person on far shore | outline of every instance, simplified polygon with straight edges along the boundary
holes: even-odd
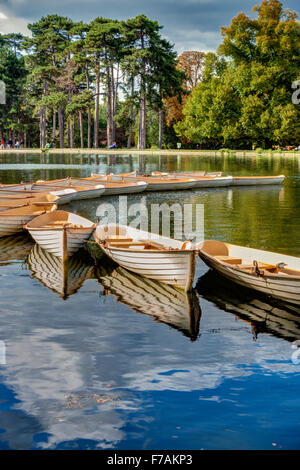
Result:
[[[20,144],[18,140],[15,145],[16,149],[19,149],[20,148]]]
[[[117,145],[115,141],[114,140],[113,144],[108,148],[111,149],[117,148]]]
[[[13,143],[11,139],[9,139],[7,143],[9,149],[13,148]]]
[[[2,151],[5,147],[5,144],[3,139],[1,139],[1,144],[0,144]]]

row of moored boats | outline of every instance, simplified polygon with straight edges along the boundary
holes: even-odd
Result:
[[[181,241],[118,224],[98,225],[78,215],[57,209],[60,199],[66,200],[70,194],[81,194],[80,198],[99,197],[106,189],[123,191],[132,185],[156,187],[158,191],[166,188],[167,183],[173,185],[172,189],[179,189],[174,185],[192,183],[205,180],[209,181],[225,178],[219,175],[197,175],[193,178],[157,174],[147,177],[145,181],[132,173],[120,175],[99,175],[88,178],[70,178],[24,185],[3,185],[0,189],[0,236],[9,235],[26,229],[37,243],[45,250],[64,261],[71,256],[94,234],[95,241],[104,253],[123,268],[149,279],[153,279],[186,291],[191,291],[195,274],[196,260],[199,255],[206,264],[224,276],[241,285],[253,288],[277,298],[296,304],[300,304],[300,258],[241,247],[210,240],[196,245],[189,241]],[[271,177],[262,177],[270,181]],[[180,189],[189,189],[183,185]]]

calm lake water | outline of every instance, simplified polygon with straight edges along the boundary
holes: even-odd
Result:
[[[211,272],[198,260],[193,293],[188,296],[175,290],[129,273],[100,256],[94,244],[69,261],[67,277],[63,277],[60,262],[34,245],[28,236],[18,236],[0,240],[0,449],[300,449],[300,355],[293,341],[300,340],[300,306],[284,304],[226,282]],[[232,157],[144,156],[58,155],[2,154],[0,158],[0,181],[7,183],[74,176],[89,176],[91,172],[125,172],[137,169],[142,173],[157,170],[195,170],[222,171],[226,174],[241,175],[285,174],[287,178],[283,187],[217,189],[136,195],[128,197],[129,203],[144,202],[148,207],[154,203],[205,204],[205,237],[300,256],[300,156],[243,158]],[[104,197],[97,200],[75,202],[65,208],[95,220],[98,206],[102,201],[117,206],[118,197]]]

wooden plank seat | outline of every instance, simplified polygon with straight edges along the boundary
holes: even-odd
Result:
[[[230,256],[220,255],[215,256],[215,258],[220,261],[223,262],[230,264],[242,264],[242,260],[241,258],[237,258]]]

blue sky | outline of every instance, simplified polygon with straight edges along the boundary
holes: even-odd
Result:
[[[220,26],[229,25],[232,17],[241,11],[251,15],[251,8],[261,0],[250,0],[159,0],[41,0],[0,0],[0,32],[18,32],[27,33],[26,25],[48,14],[56,13],[64,16],[68,16],[75,20],[89,21],[97,16],[101,16],[120,19],[125,19],[143,13],[159,22],[163,27],[162,34],[175,44],[175,48],[179,53],[185,50],[200,50],[207,51],[216,49],[221,41]],[[299,11],[299,0],[287,0],[283,2],[284,8]]]

